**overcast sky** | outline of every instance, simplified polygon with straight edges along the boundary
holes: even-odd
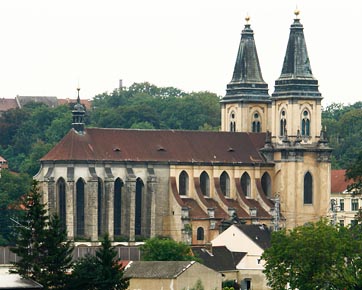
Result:
[[[13,0],[0,2],[0,29],[1,33],[0,60],[0,97],[13,98],[17,95],[71,97],[76,97],[76,89],[79,83],[82,98],[93,98],[96,94],[114,91],[122,78],[124,86],[129,86],[133,83],[147,81],[158,86],[173,86],[188,92],[205,90],[224,95],[226,86],[231,79],[245,16],[250,15],[264,80],[269,84],[269,93],[274,92],[274,83],[280,74],[296,4],[301,12],[300,17],[304,30],[310,60],[314,76],[319,80],[324,106],[334,102],[352,103],[362,100],[362,65],[361,0],[339,0],[327,1],[305,0],[107,0],[98,1],[85,0]]]

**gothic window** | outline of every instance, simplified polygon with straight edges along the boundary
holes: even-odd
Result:
[[[264,194],[268,197],[271,197],[271,180],[270,176],[266,171],[261,178],[261,183]]]
[[[236,126],[235,113],[233,112],[231,112],[230,117],[230,132],[235,132],[236,130]]]
[[[301,126],[302,130],[301,131],[302,136],[310,136],[310,121],[309,112],[306,110],[303,111]]]
[[[230,179],[228,174],[225,171],[221,174],[220,179],[220,183],[221,191],[224,195],[225,196],[229,196],[230,194]]]
[[[197,230],[197,240],[202,241],[200,240],[204,240],[204,231],[203,227],[198,227]]]
[[[97,185],[97,189],[98,195],[97,193],[98,209],[97,213],[98,225],[98,236],[100,236],[102,235],[104,231],[103,226],[105,209],[104,208],[105,206],[104,197],[103,182],[99,177],[98,180]]]
[[[281,113],[280,124],[280,136],[285,136],[286,134],[286,113],[284,109]]]
[[[312,175],[308,172],[307,172],[304,177],[304,204],[312,204],[313,200],[313,182]]]
[[[135,235],[141,235],[142,229],[142,199],[144,187],[144,184],[142,180],[143,179],[137,178],[136,183],[136,189],[135,208]]]
[[[184,171],[182,171],[179,176],[179,194],[182,195],[187,195],[188,191],[189,178],[187,173]]]
[[[76,183],[76,236],[80,237],[84,236],[85,232],[85,215],[84,206],[85,202],[84,197],[84,189],[85,185],[83,180],[82,179],[78,179]]]
[[[59,218],[64,228],[66,227],[66,184],[64,179],[62,178],[60,178],[57,183],[58,201],[58,208]]]
[[[245,196],[250,197],[251,195],[251,183],[249,174],[246,172],[242,175],[241,180],[241,186],[242,190],[245,195]]]
[[[258,113],[254,113],[253,117],[252,126],[252,132],[257,132],[255,133],[261,132],[261,124],[260,117]]]
[[[120,178],[117,178],[114,184],[114,235],[116,236],[120,236],[121,234],[121,218],[122,208],[121,210],[122,202],[122,189],[124,184]]]
[[[200,176],[200,185],[201,191],[204,196],[210,196],[210,183],[208,174],[204,171],[203,171]]]

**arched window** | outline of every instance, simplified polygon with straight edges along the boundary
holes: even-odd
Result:
[[[251,195],[251,183],[249,174],[246,172],[242,175],[241,180],[241,186],[242,190],[245,195],[245,196],[250,197]]]
[[[76,236],[82,237],[85,233],[85,225],[84,206],[85,208],[84,191],[85,184],[83,180],[84,179],[79,179],[76,183]]]
[[[307,172],[304,177],[304,204],[312,204],[313,202],[313,182],[312,175],[308,172]]]
[[[253,114],[252,128],[252,132],[257,132],[255,133],[261,132],[261,123],[259,113],[258,114],[257,112]]]
[[[204,231],[203,227],[198,227],[197,230],[197,240],[202,241],[200,240],[204,240]]]
[[[284,109],[281,113],[280,124],[280,136],[285,136],[287,132],[286,131],[286,113]]]
[[[62,178],[60,178],[57,183],[58,201],[58,208],[59,218],[63,227],[66,228],[66,184],[64,179]]]
[[[97,197],[98,203],[98,210],[97,214],[98,224],[98,236],[99,236],[103,235],[104,231],[103,225],[105,217],[105,205],[104,194],[103,183],[102,179],[98,178],[98,183],[97,181],[98,190],[97,188],[98,193]]]
[[[225,197],[226,196],[230,196],[230,179],[228,174],[225,171],[221,174],[220,179],[220,184],[221,190]]]
[[[271,180],[270,176],[266,171],[261,178],[261,183],[264,194],[268,197],[271,197]]]
[[[179,194],[182,195],[187,195],[188,193],[189,179],[188,174],[184,171],[182,171],[179,176]]]
[[[136,183],[136,189],[135,208],[135,235],[141,235],[142,231],[142,200],[144,185],[144,184],[142,180],[143,179],[137,178]]]
[[[124,184],[122,180],[119,178],[117,178],[114,184],[114,235],[116,236],[120,236],[121,234],[121,223],[122,205],[122,189]]]
[[[208,174],[204,171],[203,171],[200,176],[200,185],[201,191],[204,196],[210,196],[210,183]]]
[[[301,132],[302,136],[310,136],[310,121],[309,112],[306,110],[304,110],[302,115],[301,128],[302,128]]]
[[[236,121],[235,114],[236,113],[232,112],[230,114],[230,132],[235,132],[236,130]]]

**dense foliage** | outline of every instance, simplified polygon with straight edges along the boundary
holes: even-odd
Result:
[[[354,104],[345,106],[341,104],[334,103],[323,110],[322,115],[322,125],[326,128],[330,145],[334,149],[332,153],[332,168],[337,169],[345,169],[350,167],[354,162],[359,153],[362,152],[362,144],[361,140],[362,132],[362,102],[357,102]]]
[[[334,289],[362,289],[362,275],[361,271],[362,263],[361,250],[362,252],[362,234],[360,225],[350,228],[338,228],[328,224],[327,221],[320,221],[314,224],[311,223],[303,226],[297,227],[289,231],[283,230],[272,233],[272,246],[265,251],[262,257],[266,262],[264,272],[272,289],[297,289],[301,290],[318,289],[323,289],[327,290]]]
[[[23,277],[32,279],[42,284],[45,289],[64,289],[67,279],[67,270],[71,267],[72,253],[72,248],[70,243],[67,239],[66,231],[56,216],[50,218],[44,205],[41,201],[41,194],[39,190],[37,182],[33,181],[30,192],[23,197],[22,209],[24,213],[16,223],[14,230],[15,247],[11,249],[20,258],[14,264],[13,272],[18,274]]]
[[[72,289],[76,290],[80,289],[89,290],[104,290],[108,289],[117,290],[127,289],[129,284],[129,279],[123,277],[124,272],[120,261],[116,259],[117,254],[116,250],[112,247],[107,233],[104,237],[101,248],[96,252],[96,256],[92,256],[88,255],[80,259],[75,263],[72,274],[70,278],[69,285],[67,289],[71,290]]]
[[[160,238],[156,237],[146,240],[145,242],[141,247],[141,256],[142,260],[147,261],[186,261],[197,260],[195,256],[192,255],[190,246],[186,245],[187,244],[181,242],[177,242],[169,238]]]
[[[0,240],[0,245],[8,245],[11,237],[11,231],[14,226],[18,226],[11,220],[17,220],[23,211],[19,209],[19,201],[20,197],[27,193],[30,189],[31,179],[27,175],[23,174],[13,174],[7,170],[3,169],[0,173]]]

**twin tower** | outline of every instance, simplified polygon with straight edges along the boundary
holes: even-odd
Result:
[[[303,26],[298,18],[299,12],[295,11],[296,17],[290,29],[290,34],[281,74],[275,83],[274,93],[270,96],[268,92],[268,85],[264,82],[261,71],[254,39],[254,34],[246,17],[246,24],[242,34],[232,79],[227,86],[227,92],[221,101],[221,114],[222,131],[249,132],[270,132],[273,143],[281,144],[288,140],[298,141],[302,144],[311,144],[320,140],[324,135],[321,126],[321,94],[318,89],[318,82],[313,76],[309,59],[303,31]]]

